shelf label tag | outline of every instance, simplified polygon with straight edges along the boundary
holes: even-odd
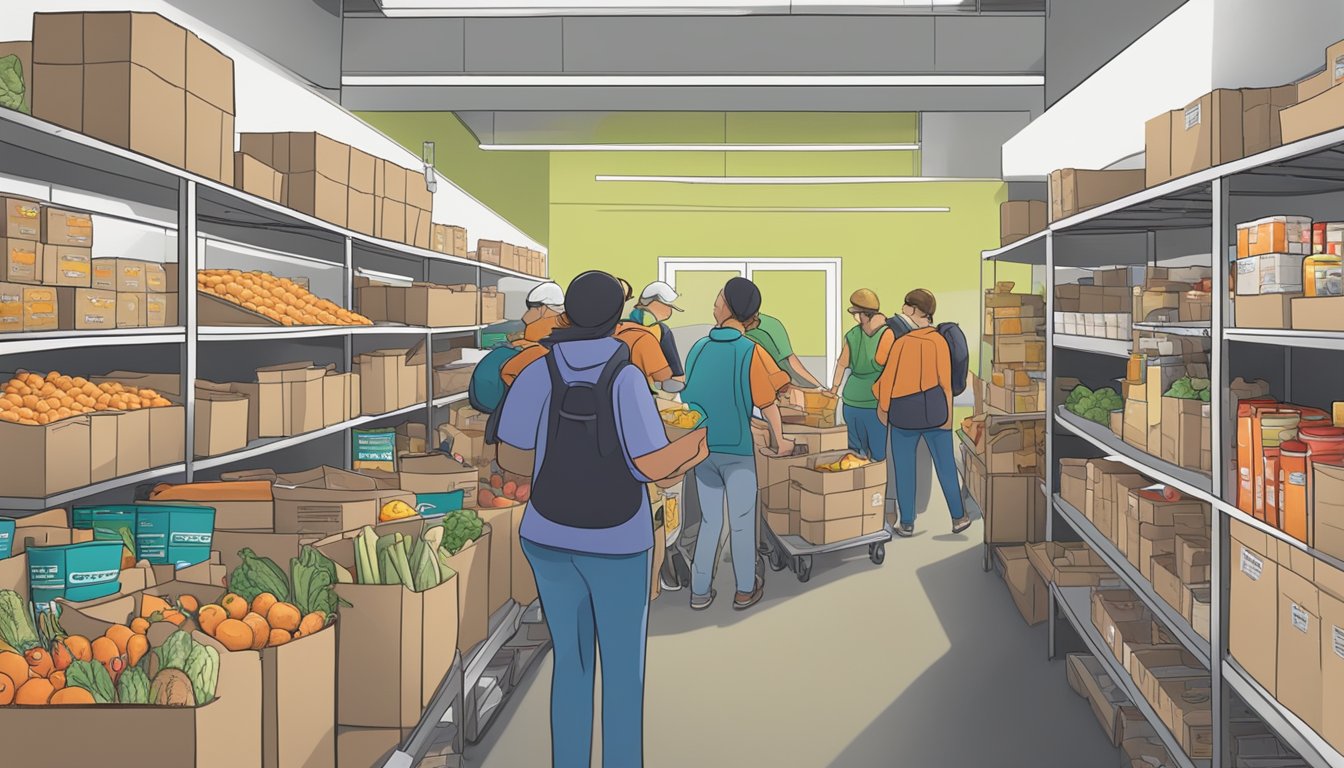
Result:
[[[1294,603],[1291,607],[1291,620],[1294,628],[1303,633],[1307,633],[1310,628],[1310,616],[1307,611]]]
[[[1259,581],[1263,571],[1263,560],[1243,546],[1241,554],[1240,564],[1240,568],[1243,573],[1253,581]]]
[[[1186,108],[1184,112],[1185,129],[1190,130],[1201,123],[1201,102],[1198,102]]]
[[[1343,660],[1344,658],[1344,627],[1336,626],[1332,626],[1332,644],[1334,653]]]

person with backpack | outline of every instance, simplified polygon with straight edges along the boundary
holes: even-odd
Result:
[[[754,282],[737,276],[729,280],[717,297],[712,311],[717,327],[693,346],[687,357],[687,382],[681,400],[702,414],[702,422],[708,432],[709,457],[695,469],[694,477],[701,514],[700,528],[692,563],[691,607],[697,611],[709,608],[716,596],[712,583],[726,511],[736,590],[733,607],[740,610],[754,606],[763,596],[763,579],[757,574],[757,475],[750,423],[754,408],[758,408],[776,436],[780,455],[791,455],[794,443],[783,434],[781,414],[776,403],[777,393],[789,380],[760,346],[745,336],[745,325],[755,319],[761,306],[761,294]]]
[[[526,298],[526,310],[522,317],[524,325],[523,337],[512,345],[519,351],[499,367],[499,374],[506,387],[511,385],[521,371],[531,362],[543,356],[546,350],[541,344],[560,323],[565,311],[563,291],[558,284],[549,281],[541,283],[532,289]]]
[[[952,435],[952,398],[964,390],[968,365],[968,353],[964,336],[954,322],[932,327],[937,300],[929,290],[917,289],[907,293],[901,313],[890,319],[877,349],[876,362],[883,367],[874,388],[879,420],[889,427],[890,450],[889,459],[893,464],[900,521],[896,533],[904,538],[914,535],[917,448],[921,438],[927,445],[951,516],[953,534],[965,531],[972,523],[963,506]]]
[[[675,339],[672,332],[666,323],[673,313],[682,311],[675,303],[680,297],[671,285],[663,281],[656,281],[647,285],[642,292],[635,307],[630,313],[630,320],[646,328],[657,338],[674,377],[684,377],[685,373]]]
[[[887,430],[878,418],[876,397],[872,391],[882,370],[876,360],[877,349],[885,333],[887,318],[881,313],[878,296],[870,289],[859,289],[851,295],[849,312],[857,324],[844,335],[844,345],[836,365],[831,393],[841,397],[841,408],[848,435],[848,447],[850,451],[879,462],[885,460],[887,453]]]
[[[517,376],[502,407],[499,422],[499,461],[503,469],[535,478],[518,534],[536,584],[554,647],[551,704],[552,765],[556,768],[588,768],[591,762],[596,664],[602,665],[602,765],[624,768],[643,766],[644,672],[654,539],[653,517],[645,483],[671,481],[708,456],[705,430],[699,429],[669,444],[656,404],[641,372],[631,366],[628,347],[613,337],[623,313],[620,284],[605,272],[587,272],[575,278],[566,292],[568,325],[554,329],[544,342],[550,352]]]

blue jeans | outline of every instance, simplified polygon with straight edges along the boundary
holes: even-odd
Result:
[[[692,594],[702,596],[710,594],[724,523],[726,501],[732,559],[737,592],[750,593],[755,590],[757,549],[757,477],[754,457],[712,453],[695,470],[694,475],[701,514],[701,524],[692,565]]]
[[[590,768],[594,712],[594,683],[598,643],[601,647],[602,683],[602,749],[604,766],[637,768],[643,764],[644,674],[652,563],[650,551],[626,556],[586,554],[543,546],[524,539],[520,544],[532,568],[545,617],[554,646],[551,716],[552,768]]]
[[[948,429],[908,430],[892,427],[890,431],[891,450],[890,459],[893,463],[897,487],[896,494],[902,525],[913,525],[916,515],[916,451],[921,437],[927,445],[949,510],[954,520],[960,520],[964,515],[958,472],[955,464],[952,431]]]
[[[876,408],[861,408],[844,404],[842,408],[843,417],[848,431],[848,446],[849,450],[876,461],[884,461],[887,455],[885,427],[879,419]]]

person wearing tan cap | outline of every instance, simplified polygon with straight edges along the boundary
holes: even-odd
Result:
[[[884,461],[887,453],[886,429],[878,417],[878,404],[873,389],[882,371],[876,360],[876,354],[888,319],[881,313],[878,295],[865,287],[851,294],[849,311],[857,324],[845,334],[843,347],[835,368],[831,393],[841,397],[843,418],[848,431],[848,449],[874,461]]]

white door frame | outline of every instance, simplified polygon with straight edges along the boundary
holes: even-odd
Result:
[[[734,272],[751,280],[757,271],[784,271],[788,272],[809,271],[822,272],[825,279],[826,351],[826,366],[818,380],[825,382],[833,371],[839,355],[840,324],[839,320],[841,260],[837,258],[792,258],[788,259],[744,258],[659,257],[659,279],[675,286],[677,271],[713,271]]]

